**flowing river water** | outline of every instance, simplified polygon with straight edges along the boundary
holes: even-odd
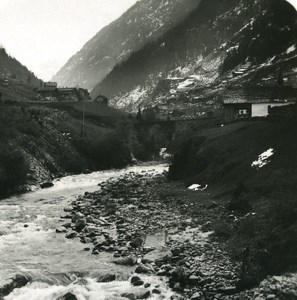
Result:
[[[3,299],[8,300],[55,300],[62,299],[67,292],[75,294],[78,300],[113,299],[121,299],[121,293],[131,291],[131,286],[127,278],[134,272],[132,268],[118,266],[112,263],[112,255],[105,253],[96,256],[85,250],[86,244],[82,244],[78,239],[66,239],[64,234],[56,233],[56,228],[60,226],[63,222],[60,217],[63,213],[63,208],[67,206],[78,196],[88,192],[95,192],[98,188],[98,183],[109,179],[118,177],[128,172],[137,172],[148,171],[160,173],[168,168],[164,165],[154,166],[134,166],[123,170],[98,172],[87,174],[68,176],[54,181],[54,186],[50,188],[16,196],[0,201],[0,280],[1,286],[18,273],[32,278],[31,283],[22,288],[16,289]],[[173,294],[166,286],[162,278],[151,277],[143,278],[162,290],[162,299],[169,299]],[[103,274],[116,274],[119,281],[108,283],[98,283],[95,278]],[[151,297],[158,300],[158,294]]]

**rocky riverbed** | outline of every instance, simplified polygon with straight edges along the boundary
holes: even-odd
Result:
[[[65,213],[60,217],[66,220],[63,225],[55,230],[59,233],[64,233],[67,239],[78,238],[85,246],[84,250],[100,257],[100,252],[109,252],[113,254],[115,264],[131,266],[135,268],[135,274],[130,278],[131,286],[143,288],[140,296],[134,293],[127,293],[121,297],[130,299],[147,298],[151,296],[162,299],[162,290],[157,286],[152,286],[146,283],[147,276],[159,276],[166,279],[170,288],[176,293],[170,298],[175,299],[283,299],[297,299],[285,297],[289,294],[278,286],[267,283],[270,279],[257,288],[245,291],[239,291],[237,287],[238,280],[241,269],[241,263],[235,261],[230,258],[223,242],[215,237],[213,233],[213,225],[216,221],[226,217],[226,212],[223,206],[211,200],[211,196],[207,190],[195,192],[187,190],[184,186],[168,182],[164,174],[155,176],[153,172],[146,172],[138,173],[130,172],[117,179],[111,179],[98,185],[98,191],[80,196],[64,209]],[[117,279],[116,274],[109,274],[103,281],[112,281]],[[293,296],[292,287],[287,289]]]

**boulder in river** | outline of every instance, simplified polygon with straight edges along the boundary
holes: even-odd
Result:
[[[61,300],[77,300],[77,297],[73,294],[69,292],[60,298],[58,299]]]
[[[132,257],[128,256],[130,257],[125,257],[114,261],[115,264],[127,266],[134,266],[136,263],[136,259],[133,257]]]
[[[136,290],[133,289],[133,292],[122,293],[121,296],[122,297],[127,298],[131,300],[141,299],[145,299],[149,298],[151,294],[150,291],[144,288],[140,288]]]
[[[56,229],[56,233],[65,233],[66,232],[66,228],[64,227],[59,227],[57,228]]]
[[[71,239],[76,237],[77,235],[77,233],[75,232],[71,232],[69,233],[68,233],[64,236],[68,239]]]
[[[155,294],[161,294],[161,291],[155,288],[155,289],[152,290],[152,293]]]
[[[150,252],[146,254],[143,258],[143,262],[154,262],[156,260],[161,260],[165,258],[166,257],[172,257],[172,253],[168,248],[164,247],[163,248],[157,249]]]
[[[64,212],[72,212],[73,211],[73,207],[66,207],[62,210],[64,210]]]
[[[97,282],[108,283],[106,282],[111,282],[116,280],[116,275],[114,274],[108,274],[100,276],[97,278]]]
[[[2,296],[3,297],[4,297],[10,294],[14,289],[19,288],[20,288],[26,285],[30,282],[30,278],[27,277],[23,275],[18,274],[13,278],[12,278],[2,286],[0,286],[0,300]]]
[[[143,274],[150,273],[154,272],[154,270],[152,266],[150,265],[145,265],[141,263],[140,263],[136,269],[135,272],[136,273],[140,274],[143,273]]]
[[[44,182],[40,184],[40,186],[42,189],[49,188],[55,185],[51,182]]]
[[[78,232],[82,231],[85,227],[87,224],[86,220],[84,219],[78,219],[75,224],[75,227]]]
[[[143,285],[144,283],[141,279],[141,278],[137,276],[133,276],[130,281],[132,285],[137,286]]]
[[[74,224],[77,220],[82,219],[84,218],[84,215],[80,212],[76,212],[74,216],[72,216],[71,220]]]

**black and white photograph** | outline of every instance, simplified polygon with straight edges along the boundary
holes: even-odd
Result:
[[[0,0],[0,300],[297,300],[297,0]]]

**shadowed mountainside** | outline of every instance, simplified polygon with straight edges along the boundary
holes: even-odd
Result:
[[[134,52],[138,50],[148,42],[155,40],[180,21],[191,11],[199,5],[200,0],[143,0],[138,2],[133,6],[119,18],[101,30],[88,42],[84,46],[81,50],[72,57],[69,60],[65,65],[52,79],[57,82],[62,86],[74,86],[78,84],[83,87],[91,89],[107,75],[117,63],[121,63]]]

